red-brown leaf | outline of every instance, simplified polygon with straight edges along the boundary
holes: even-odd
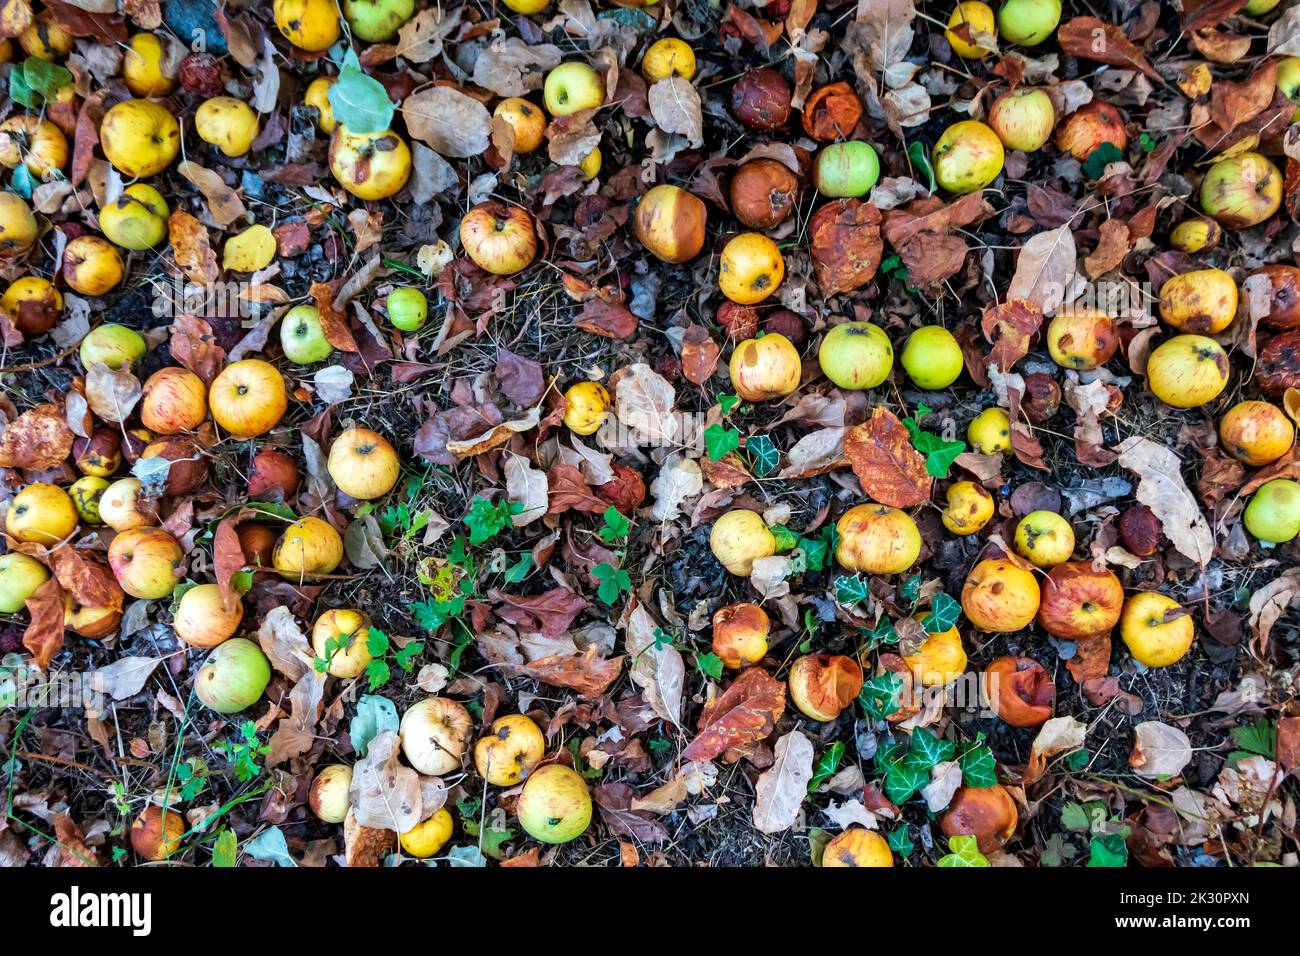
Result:
[[[1029,352],[1031,339],[1041,326],[1044,317],[1041,308],[1036,304],[1027,300],[1017,299],[986,306],[983,312],[981,327],[986,340],[994,346],[987,359],[1005,373]]]
[[[1105,23],[1096,17],[1085,16],[1072,19],[1058,29],[1057,38],[1064,53],[1083,59],[1138,70],[1155,82],[1164,85],[1164,79],[1152,66],[1140,49],[1128,39],[1121,27]]]
[[[619,677],[624,659],[623,655],[603,660],[599,657],[596,645],[588,645],[586,653],[574,655],[555,655],[541,658],[527,665],[513,665],[514,672],[550,685],[575,690],[580,696],[590,698],[598,697]]]
[[[559,637],[565,634],[575,617],[589,605],[585,599],[564,587],[557,587],[538,595],[525,597],[506,594],[495,588],[488,592],[488,597],[494,601],[501,602],[502,606],[495,608],[495,613],[504,620],[523,630],[541,633],[549,637]]]
[[[908,430],[894,414],[882,406],[877,406],[868,421],[847,430],[844,441],[845,453],[865,493],[873,500],[892,507],[905,508],[916,506],[928,500],[932,480],[926,469],[926,459],[913,447]]]
[[[64,592],[57,578],[49,578],[25,602],[31,620],[23,635],[23,645],[33,656],[35,664],[43,670],[63,646],[65,623],[65,601]]]
[[[335,348],[345,352],[358,352],[359,350],[345,315],[333,306],[335,291],[329,283],[315,281],[310,287],[309,294],[316,302],[320,315],[324,333],[327,339]]]
[[[757,666],[743,671],[715,701],[704,709],[698,724],[699,734],[681,753],[684,761],[705,761],[714,759],[731,750],[744,747],[762,740],[771,735],[785,708],[785,686]]]
[[[28,410],[8,425],[0,436],[0,467],[18,468],[36,471],[42,471],[56,468],[65,461],[71,451],[75,436],[68,425],[63,410],[52,404],[43,404]]]

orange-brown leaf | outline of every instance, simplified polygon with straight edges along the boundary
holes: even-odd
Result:
[[[57,578],[49,578],[25,602],[31,620],[24,633],[23,645],[33,656],[35,664],[42,669],[48,666],[51,659],[62,648],[64,639],[65,603],[64,591]]]
[[[52,404],[42,404],[27,411],[6,427],[0,437],[0,467],[18,468],[39,471],[53,469],[63,463],[71,451],[75,435],[68,425],[63,410]]]
[[[123,605],[123,592],[109,568],[95,560],[86,552],[69,545],[49,551],[49,558],[52,569],[62,588],[73,596],[78,604],[86,607],[105,608],[120,611]]]
[[[205,288],[215,282],[220,273],[215,254],[211,247],[207,230],[196,218],[182,211],[172,211],[169,220],[169,241],[177,265],[191,281]]]
[[[908,430],[894,414],[882,406],[877,406],[868,421],[847,430],[844,442],[845,452],[865,494],[874,500],[891,507],[904,508],[916,506],[928,500],[932,480],[926,469],[926,459],[913,447]]]
[[[515,665],[514,669],[516,673],[550,685],[575,690],[580,696],[590,698],[598,697],[619,677],[624,659],[623,655],[606,659],[599,657],[596,644],[589,644],[585,653],[574,655],[554,655],[538,659],[527,665]]]
[[[315,301],[320,314],[323,331],[330,344],[341,351],[352,352],[359,351],[345,314],[334,307],[334,290],[330,283],[315,281],[310,287],[309,294]]]
[[[727,752],[753,744],[771,735],[785,708],[785,684],[772,678],[759,667],[745,669],[716,700],[704,709],[699,721],[699,733],[682,752],[682,759],[688,761],[706,761],[715,759]]]
[[[987,359],[1005,373],[1028,353],[1031,339],[1043,322],[1043,313],[1038,305],[1028,300],[1017,299],[986,306],[983,312],[981,327],[986,340],[994,346]]]

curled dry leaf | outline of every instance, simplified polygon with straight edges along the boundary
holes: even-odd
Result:
[[[62,409],[52,404],[42,404],[30,409],[8,424],[0,435],[0,467],[40,471],[56,468],[69,456],[75,437]]]
[[[844,449],[865,494],[873,500],[895,508],[911,508],[928,500],[932,480],[926,469],[926,459],[913,447],[909,431],[894,414],[882,406],[876,406],[867,422],[848,429],[844,437]]]
[[[1139,776],[1154,779],[1163,779],[1177,777],[1192,759],[1192,743],[1185,732],[1169,724],[1156,721],[1145,721],[1136,725],[1133,749],[1129,756],[1129,764]]]
[[[1082,746],[1085,742],[1087,726],[1074,717],[1068,715],[1049,719],[1044,723],[1032,744],[1030,758],[1025,771],[1024,783],[1028,785],[1036,782],[1042,778],[1046,770],[1046,763],[1053,756],[1075,750]]]
[[[720,696],[704,709],[699,722],[699,733],[682,752],[682,759],[689,761],[712,760],[729,752],[742,756],[745,749],[770,736],[785,709],[785,686],[757,666],[743,670]]]
[[[812,744],[804,734],[796,730],[785,734],[776,742],[773,764],[761,774],[755,786],[755,802],[753,812],[753,821],[756,828],[762,833],[774,833],[789,829],[795,824],[808,791],[808,786],[813,774],[814,751]]]

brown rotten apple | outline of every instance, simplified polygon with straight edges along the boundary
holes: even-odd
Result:
[[[637,204],[633,222],[635,234],[644,247],[662,261],[676,264],[686,262],[698,255],[704,245],[707,219],[706,206],[697,196],[671,184],[661,184],[648,190]]]
[[[835,557],[840,566],[849,571],[871,574],[892,574],[905,572],[915,563],[921,549],[921,536],[913,519],[903,511],[876,503],[866,503],[851,508],[843,514],[836,524],[837,539]]]
[[[722,608],[713,614],[713,650],[727,668],[734,670],[761,661],[767,652],[770,627],[769,617],[762,607],[752,603],[736,603]]]
[[[1067,561],[1051,569],[1041,587],[1041,600],[1038,611],[1038,623],[1053,637],[1071,640],[1077,640],[1109,632],[1118,622],[1124,601],[1123,587],[1117,576],[1108,569],[1097,570],[1089,561]]]
[[[1285,330],[1300,327],[1300,267],[1281,264],[1265,266],[1255,271],[1251,276],[1265,276],[1268,282],[1268,312],[1260,320],[1262,324],[1272,328]]]
[[[131,846],[140,857],[151,862],[161,862],[180,850],[183,836],[188,830],[183,817],[174,811],[151,805],[141,812],[132,825],[130,835]]]
[[[971,835],[976,837],[979,851],[983,854],[992,853],[1006,844],[1014,834],[1018,821],[1018,813],[1015,802],[1008,791],[998,783],[991,787],[980,788],[964,786],[957,789],[946,811],[940,818],[940,828],[946,836]]]
[[[1040,589],[1035,576],[1025,563],[1007,557],[985,559],[976,564],[965,581],[961,597],[962,608],[968,619],[979,629],[988,632],[1012,632],[1028,627],[1034,620],[1040,604]]]
[[[203,451],[195,441],[187,438],[167,438],[149,444],[141,454],[140,459],[160,458],[170,462],[164,489],[165,494],[173,496],[187,494],[196,490],[206,481],[209,469],[207,459]]]
[[[532,216],[524,209],[495,201],[487,201],[472,208],[461,221],[459,232],[462,247],[473,262],[485,271],[498,275],[513,275],[528,267],[537,255],[539,242]]]
[[[784,127],[790,117],[792,96],[790,87],[775,68],[763,67],[743,73],[732,89],[732,110],[737,119],[748,128],[761,132],[770,132]]]
[[[346,430],[337,437],[330,448],[327,465],[330,475],[343,493],[360,500],[371,500],[379,498],[388,493],[396,483],[400,474],[400,462],[393,446],[381,434],[366,428],[354,427]]]
[[[732,177],[729,194],[733,213],[742,224],[751,229],[766,230],[774,228],[787,219],[794,210],[799,192],[798,176],[783,163],[771,158],[757,158],[742,164]]]
[[[1016,727],[1038,727],[1052,716],[1055,696],[1055,684],[1040,663],[1028,657],[1003,656],[992,661],[984,673],[982,689],[986,703],[1003,722]]]
[[[249,475],[248,493],[252,498],[263,500],[285,501],[292,497],[298,488],[300,477],[297,465],[289,456],[280,451],[270,448],[262,448],[253,458]]]
[[[122,441],[120,431],[109,426],[100,426],[94,430],[89,438],[78,437],[74,442],[72,450],[74,460],[83,474],[103,478],[111,477],[120,466],[122,461],[121,447]]]
[[[789,674],[789,685],[792,700],[800,711],[811,719],[823,722],[835,720],[843,710],[856,699],[862,688],[863,674],[860,665],[852,657],[819,653],[802,656],[794,661]]]
[[[1113,356],[1119,344],[1119,336],[1115,321],[1100,310],[1083,308],[1059,313],[1052,320],[1047,329],[1047,345],[1053,360],[1061,367],[1078,370],[1091,370],[1106,364]]]
[[[1069,154],[1082,163],[1091,153],[1106,143],[1114,145],[1122,154],[1126,148],[1128,140],[1122,113],[1111,104],[1097,100],[1092,100],[1070,114],[1057,128],[1056,145],[1061,151]]]

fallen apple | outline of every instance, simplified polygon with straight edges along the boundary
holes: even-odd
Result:
[[[95,429],[89,438],[78,437],[74,440],[72,452],[74,460],[79,470],[85,475],[106,478],[113,475],[121,465],[122,461],[120,431],[109,426],[100,426]]]
[[[152,248],[167,239],[169,210],[161,194],[153,187],[143,183],[136,183],[126,187],[118,198],[102,207],[99,214],[100,228],[108,239],[117,245],[128,250],[141,251]]]
[[[27,599],[50,577],[50,572],[43,564],[20,552],[10,552],[0,556],[0,613],[15,614],[23,610]]]
[[[993,10],[981,0],[964,0],[955,6],[949,18],[944,35],[954,53],[961,57],[980,59],[992,52],[996,47],[997,27]]]
[[[231,609],[227,610],[219,588],[215,584],[205,583],[190,588],[180,597],[173,619],[173,629],[180,638],[193,647],[208,648],[215,647],[233,636],[238,629],[244,614],[242,602],[237,601]]]
[[[1146,370],[1148,386],[1157,399],[1175,408],[1193,408],[1206,404],[1218,396],[1226,386],[1230,368],[1227,354],[1215,340],[1201,335],[1183,334],[1174,337],[1161,344],[1148,357]]]
[[[1120,620],[1121,637],[1136,661],[1148,667],[1162,667],[1175,663],[1185,655],[1193,643],[1195,632],[1192,618],[1177,602],[1165,595],[1152,591],[1143,591],[1130,596],[1124,606]]]
[[[1180,331],[1210,335],[1223,331],[1231,324],[1237,312],[1238,294],[1236,283],[1229,274],[1220,269],[1202,269],[1173,276],[1162,284],[1159,294],[1159,312],[1163,320]]]
[[[927,687],[938,687],[945,686],[961,677],[965,671],[968,659],[958,630],[956,626],[946,630],[929,634],[915,654],[903,656],[903,661],[912,672],[913,681]],[[923,623],[927,614],[915,615],[917,620]]]
[[[208,402],[214,422],[237,439],[253,438],[268,432],[280,422],[288,408],[288,398],[283,376],[272,364],[259,359],[242,359],[227,366],[213,379],[209,391]]]
[[[87,371],[97,364],[103,364],[111,369],[130,368],[142,359],[148,347],[142,336],[134,330],[116,323],[105,323],[88,332],[80,344],[79,353],[83,366]]]
[[[737,670],[744,666],[758,663],[767,655],[770,620],[763,608],[753,603],[738,603],[728,605],[715,612],[712,618],[712,650],[728,669]]]
[[[111,484],[106,478],[90,475],[85,475],[70,486],[67,491],[75,506],[81,521],[90,524],[102,524],[99,506],[103,493]]]
[[[1062,9],[1061,0],[1005,0],[998,12],[998,24],[1001,37],[1010,43],[1025,46],[1035,46],[1045,41],[1055,30],[1060,20]]]
[[[164,38],[152,33],[137,33],[130,38],[122,60],[122,77],[128,88],[134,96],[144,98],[164,97],[171,93],[177,82],[176,74],[179,63],[172,55],[172,38]]]
[[[339,11],[335,0],[273,0],[273,16],[280,33],[296,47],[313,53],[328,50],[340,37]]]
[[[15,328],[26,337],[34,337],[45,333],[55,326],[63,315],[64,301],[61,293],[47,278],[36,276],[23,276],[11,283],[0,300],[0,307],[10,318]]]
[[[983,123],[973,120],[964,120],[951,125],[941,134],[931,153],[931,162],[937,182],[943,189],[956,194],[965,194],[979,190],[991,184],[1002,171],[1005,153],[1002,143],[995,132]]]
[[[1275,84],[1277,89],[1283,92],[1297,107],[1291,118],[1292,124],[1300,119],[1300,57],[1292,56],[1287,56],[1278,61]]]
[[[1025,388],[1021,398],[1021,410],[1030,421],[1036,424],[1042,424],[1054,417],[1059,410],[1062,397],[1061,388],[1052,376],[1041,372],[1033,372],[1024,376]]]
[[[1079,371],[1096,369],[1106,364],[1114,356],[1119,344],[1119,333],[1115,321],[1101,310],[1080,308],[1058,312],[1049,323],[1046,336],[1049,353],[1054,361],[1062,367]]]
[[[21,163],[32,177],[39,181],[50,181],[61,176],[68,163],[69,153],[66,135],[54,124],[37,116],[19,115],[0,122],[0,165],[15,170]]]
[[[524,209],[493,200],[479,204],[470,210],[461,220],[459,231],[462,248],[474,263],[486,271],[498,275],[513,275],[528,267],[537,255],[539,243],[532,216]]]
[[[1081,106],[1063,120],[1057,129],[1056,138],[1057,149],[1084,163],[1092,153],[1106,144],[1112,144],[1122,155],[1128,146],[1128,136],[1125,126],[1123,114],[1111,104],[1098,100],[1093,100]]]
[[[406,332],[415,332],[420,330],[428,319],[428,302],[423,290],[410,286],[401,286],[392,290],[386,297],[385,306],[390,322],[396,329]]]
[[[1009,558],[988,558],[977,563],[966,578],[961,597],[963,611],[974,626],[983,631],[995,633],[1019,631],[1029,626],[1036,617],[1040,602],[1040,589],[1034,574],[1025,566]]]
[[[393,196],[405,186],[412,172],[411,150],[405,140],[392,130],[362,133],[350,131],[343,122],[339,122],[331,136],[328,157],[331,173],[347,192],[364,201],[376,201]]]
[[[545,739],[540,728],[526,715],[514,714],[497,718],[492,723],[488,734],[478,740],[474,746],[473,757],[476,769],[486,782],[494,786],[509,787],[519,784],[537,767],[545,753]]]
[[[91,235],[82,235],[68,242],[64,248],[61,263],[61,273],[66,284],[74,291],[84,296],[97,297],[105,294],[117,286],[124,276],[125,268],[122,258],[115,247],[102,237]]]
[[[313,625],[311,640],[316,657],[325,662],[325,672],[332,676],[343,679],[351,679],[362,675],[373,658],[370,646],[371,623],[367,615],[356,609],[331,609],[320,614]]]
[[[663,38],[653,42],[643,55],[641,65],[641,73],[647,83],[651,84],[676,76],[688,81],[694,77],[696,70],[696,60],[694,52],[686,42],[677,38]]]
[[[39,233],[39,226],[31,207],[18,195],[5,191],[0,193],[0,259],[9,259],[24,253],[32,247]]]
[[[1295,425],[1282,409],[1268,402],[1253,400],[1236,403],[1219,422],[1219,436],[1224,451],[1251,467],[1260,467],[1276,461],[1291,449],[1295,441]]]
[[[598,431],[612,407],[612,399],[607,389],[598,382],[577,382],[566,391],[564,396],[566,404],[563,422],[574,433],[583,436],[591,435]]]
[[[1260,323],[1270,328],[1287,330],[1300,327],[1300,267],[1283,264],[1265,265],[1251,273],[1251,277],[1261,276],[1268,280],[1268,299],[1266,313],[1260,319]]]
[[[738,344],[733,351],[729,365],[731,385],[738,397],[749,402],[758,402],[784,397],[799,388],[802,371],[802,362],[798,351],[788,338],[778,333],[769,333],[753,339],[748,339]]]
[[[166,496],[182,496],[196,491],[207,479],[209,471],[208,457],[196,441],[185,437],[163,438],[149,444],[140,455],[140,461],[154,458],[165,459],[169,464],[163,490]]]
[[[892,854],[885,838],[863,827],[853,827],[838,834],[829,841],[823,850],[821,866],[833,868],[844,867],[894,867]]]
[[[893,367],[893,348],[888,336],[880,327],[868,322],[852,321],[837,324],[823,338],[818,351],[818,362],[826,377],[840,388],[856,390],[876,388],[887,379]]]
[[[180,128],[175,116],[159,103],[145,99],[129,99],[115,105],[104,114],[99,130],[100,144],[109,163],[126,177],[144,179],[162,173],[177,156],[180,146]]]
[[[120,533],[155,524],[158,518],[152,505],[145,502],[141,496],[142,485],[138,478],[128,477],[114,481],[105,488],[99,500],[98,509],[102,522],[115,531]]]
[[[1269,544],[1278,544],[1290,541],[1300,534],[1300,483],[1290,479],[1275,479],[1265,483],[1254,493],[1243,514],[1245,529],[1260,541]]]
[[[434,856],[442,849],[450,838],[453,831],[454,823],[451,813],[445,808],[441,808],[430,817],[422,821],[404,833],[399,834],[399,843],[404,851],[415,858],[424,859]]]
[[[1054,715],[1055,684],[1040,663],[1028,657],[1003,656],[992,661],[984,672],[981,688],[986,704],[998,717],[1012,727],[1039,727]]]
[[[599,108],[605,101],[605,82],[600,73],[585,62],[571,61],[556,66],[545,77],[543,88],[543,98],[547,110],[555,117],[566,116],[580,111]]]
[[[368,428],[354,427],[341,432],[331,445],[328,456],[327,469],[339,490],[355,499],[366,501],[381,498],[393,488],[400,476],[401,464],[397,452],[384,436]]]
[[[1018,87],[999,96],[990,107],[987,120],[989,126],[998,136],[1005,148],[1029,153],[1041,149],[1049,140],[1055,125],[1055,111],[1050,97],[1040,88]]]
[[[113,538],[108,551],[109,566],[122,589],[132,597],[151,600],[161,599],[170,595],[183,574],[184,553],[175,538],[165,530],[155,527],[138,527],[118,534]]]
[[[306,516],[288,526],[276,543],[272,556],[272,565],[277,572],[287,579],[304,579],[317,575],[333,573],[343,559],[343,541],[337,530],[325,520],[314,516]]]
[[[130,832],[130,840],[133,850],[143,859],[150,862],[162,862],[180,851],[183,837],[188,831],[184,818],[174,811],[150,804],[133,821]]]
[[[342,0],[342,11],[348,22],[354,35],[367,42],[374,43],[390,40],[415,12],[415,0]]]
[[[1018,824],[1018,813],[1014,799],[1004,787],[996,783],[989,787],[962,786],[957,789],[939,821],[939,827],[946,836],[971,835],[976,837],[977,847],[981,854],[990,854],[1000,849],[1012,838]]]
[[[1222,236],[1222,227],[1212,219],[1200,216],[1194,216],[1179,223],[1170,233],[1170,245],[1175,249],[1189,254],[1212,249],[1217,245]]]
[[[947,505],[942,512],[941,519],[944,525],[950,532],[962,536],[976,533],[983,528],[994,515],[996,506],[992,494],[980,485],[968,480],[961,480],[950,485],[946,494]]]
[[[23,487],[11,500],[6,516],[6,533],[17,541],[41,544],[50,547],[70,537],[77,528],[78,515],[73,501],[63,489],[53,484],[38,482]]]
[[[772,229],[780,225],[794,212],[799,194],[799,178],[785,163],[769,158],[761,157],[744,162],[732,176],[729,192],[732,213],[747,228],[758,230]]]
[[[961,374],[964,368],[964,360],[960,345],[950,331],[940,326],[927,324],[909,333],[901,357],[901,364],[915,385],[921,389],[935,391],[949,387]]]
[[[525,155],[536,151],[545,141],[544,135],[547,123],[543,110],[523,97],[508,97],[500,102],[494,110],[493,115],[505,121],[514,130],[514,154]]]
[[[532,837],[543,843],[556,844],[568,842],[580,836],[589,826],[592,814],[592,801],[586,785],[581,776],[564,764],[550,764],[535,770],[525,783],[516,805],[516,811],[522,828]]]
[[[307,365],[326,360],[333,354],[334,348],[326,336],[319,310],[316,306],[303,304],[294,307],[286,312],[280,321],[279,334],[282,349],[286,359],[298,365]]]
[[[732,112],[742,124],[752,130],[760,132],[771,132],[783,128],[789,120],[792,104],[792,94],[791,89],[778,70],[771,67],[762,67],[744,72],[733,86],[731,100]]]
[[[982,412],[973,419],[968,427],[967,434],[968,441],[974,451],[983,454],[993,454],[1009,451],[1011,447],[1011,425],[1006,411],[998,407],[990,407]]]
[[[730,573],[744,577],[750,576],[754,559],[775,555],[776,551],[776,539],[759,514],[749,509],[732,509],[722,515],[715,521],[710,533],[710,547],[714,556]]]
[[[196,131],[200,139],[217,148],[226,156],[232,158],[242,156],[248,153],[259,132],[258,114],[244,101],[231,96],[219,96],[205,100],[196,110],[194,120]]]
[[[1014,545],[1017,552],[1040,568],[1050,568],[1069,560],[1075,548],[1075,537],[1073,529],[1065,518],[1053,511],[1039,510],[1025,515],[1017,525],[1014,536]]]
[[[877,503],[863,503],[848,509],[836,523],[837,540],[835,547],[835,557],[838,564],[847,571],[869,574],[895,574],[904,572],[911,568],[919,556],[922,540],[915,522],[906,512]]]
[[[257,644],[245,638],[231,638],[218,646],[211,652],[195,677],[194,692],[201,702],[214,711],[224,714],[238,713],[250,707],[260,699],[270,681],[271,671],[269,661]]]
[[[202,379],[187,369],[167,366],[152,375],[144,382],[139,409],[141,423],[156,434],[171,435],[196,429],[207,418],[207,389]]]
[[[1206,173],[1201,182],[1198,198],[1201,209],[1224,227],[1237,230],[1245,229],[1263,222],[1274,214],[1280,207],[1283,193],[1283,177],[1275,165],[1265,157],[1255,152],[1243,152],[1215,162]]]
[[[638,239],[645,248],[662,261],[670,263],[684,263],[697,256],[703,247],[706,233],[707,213],[703,201],[691,193],[671,184],[660,184],[647,191],[638,202],[633,217],[634,230]]]
[[[474,721],[463,705],[451,699],[442,697],[427,697],[410,707],[402,716],[399,729],[402,750],[411,766],[421,774],[436,776],[452,772],[459,769],[474,727]]]
[[[872,144],[862,141],[848,141],[826,145],[818,154],[813,167],[813,182],[819,193],[827,198],[849,198],[865,196],[879,181],[880,170],[879,158]]]
[[[1040,626],[1052,636],[1067,640],[1078,640],[1102,634],[1109,634],[1119,620],[1124,600],[1124,590],[1119,578],[1106,567],[1098,571],[1090,561],[1067,561],[1052,568],[1041,586],[1041,599],[1037,619]]]
[[[351,807],[350,790],[353,774],[352,768],[344,764],[331,764],[324,767],[313,779],[308,792],[308,805],[312,812],[323,822],[335,824],[342,823]]]

